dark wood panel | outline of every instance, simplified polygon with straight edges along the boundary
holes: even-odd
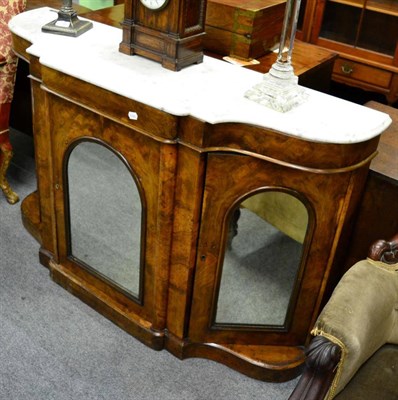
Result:
[[[350,247],[345,265],[345,269],[349,268],[356,262],[362,259],[366,258],[369,248],[373,242],[382,238],[387,239],[395,235],[398,231],[398,114],[398,110],[389,106],[378,103],[372,101],[366,104],[369,107],[389,114],[393,120],[392,124],[381,136],[378,149],[379,153],[377,157],[372,161],[363,197],[357,214],[357,218],[355,226],[351,239]]]

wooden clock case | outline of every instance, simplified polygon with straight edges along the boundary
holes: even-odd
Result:
[[[123,38],[119,48],[121,52],[130,55],[137,54],[153,60],[162,64],[162,66],[170,70],[177,71],[189,65],[203,62],[203,41],[205,22],[206,0],[169,0],[165,6],[157,11],[146,8],[139,0],[126,0],[124,19],[122,24],[123,32]]]

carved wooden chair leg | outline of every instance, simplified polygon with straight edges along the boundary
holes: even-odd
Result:
[[[240,209],[238,208],[233,212],[229,227],[228,235],[227,248],[230,249],[232,245],[232,241],[234,237],[238,234],[238,221],[240,217],[241,213]]]
[[[13,156],[12,146],[9,141],[8,130],[6,131],[0,132],[0,187],[3,193],[7,200],[10,204],[14,204],[19,201],[19,197],[11,188],[7,180],[6,175],[9,165]]]

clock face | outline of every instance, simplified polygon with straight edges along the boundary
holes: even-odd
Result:
[[[167,4],[169,0],[140,0],[143,5],[148,8],[152,10],[157,10],[161,9]]]

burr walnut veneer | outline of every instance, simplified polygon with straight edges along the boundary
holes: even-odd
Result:
[[[38,9],[14,18],[11,24],[16,52],[29,62],[34,106],[34,134],[38,187],[22,204],[23,223],[41,244],[40,261],[50,269],[51,278],[147,345],[158,350],[165,348],[178,357],[204,357],[218,361],[255,378],[276,381],[288,380],[300,372],[309,333],[333,278],[339,276],[341,255],[346,247],[351,225],[363,188],[370,162],[375,154],[380,134],[391,122],[387,115],[309,90],[309,102],[286,114],[269,110],[244,98],[244,91],[261,79],[261,74],[204,57],[204,62],[177,72],[168,71],[156,63],[138,56],[130,57],[118,52],[119,30],[94,22],[94,29],[76,39],[40,33],[40,25],[53,15],[46,9]],[[243,223],[248,207],[244,200],[269,192],[295,200],[307,216],[303,241],[291,282],[285,312],[278,323],[250,322],[234,322],[220,314],[227,252],[233,255],[241,230],[252,227]],[[94,232],[105,248],[114,243],[137,240],[138,289],[132,289],[118,275],[108,279],[92,261],[84,261],[90,246],[85,244],[77,257],[77,247],[87,239],[84,234],[76,244],[73,187],[76,178],[71,173],[72,159],[86,146],[99,149],[124,168],[130,178],[110,193],[110,207],[96,210],[94,219],[100,220],[116,212],[104,231]],[[122,206],[112,207],[112,199],[119,202],[120,191],[136,186],[140,205],[139,222],[127,231],[113,231],[113,237],[105,237],[114,224],[127,218]],[[286,269],[292,255],[275,251],[262,259],[263,264],[273,260],[268,273],[271,279]],[[114,174],[91,200],[97,202],[119,177]],[[234,293],[244,290],[248,282],[235,278]],[[102,171],[95,168],[90,175],[100,186]],[[266,313],[267,304],[255,310],[260,317]],[[233,304],[232,312],[244,307],[243,302]],[[90,165],[92,152],[82,160]],[[238,210],[238,230],[233,229]],[[257,225],[263,220],[252,213]],[[76,171],[84,179],[85,169]],[[278,289],[269,299],[280,296]],[[85,203],[83,195],[76,203]],[[277,267],[278,259],[286,260]],[[87,196],[97,189],[93,186]]]

